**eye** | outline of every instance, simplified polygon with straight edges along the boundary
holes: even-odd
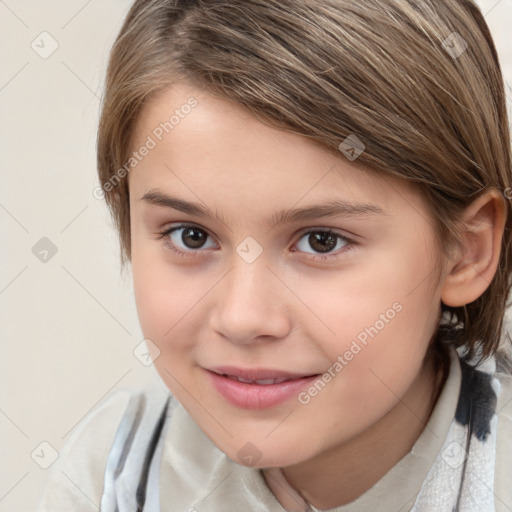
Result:
[[[308,259],[323,261],[337,259],[354,247],[355,242],[347,237],[336,232],[328,228],[315,228],[303,233],[299,241],[296,245],[300,251],[310,255]],[[210,236],[205,230],[194,225],[188,224],[181,224],[183,225],[174,226],[160,233],[158,237],[170,251],[182,257],[192,256],[193,257],[202,255],[200,249],[209,248],[204,244]],[[319,252],[308,253],[308,246]],[[215,248],[216,244],[214,242],[210,248]],[[296,248],[291,251],[297,252]]]
[[[299,241],[296,245],[300,251],[308,253],[307,249],[308,247],[312,247],[315,251],[319,251],[320,254],[316,253],[309,253],[313,256],[309,259],[324,261],[330,259],[336,259],[340,257],[342,253],[346,253],[354,247],[355,242],[347,237],[333,231],[327,228],[315,228],[304,233]]]
[[[202,249],[209,236],[206,231],[193,225],[186,224],[172,227],[159,234],[158,239],[163,241],[164,245],[170,249],[174,253],[180,256],[198,256],[200,252],[196,249]]]

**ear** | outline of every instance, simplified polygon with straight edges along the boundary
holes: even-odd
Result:
[[[444,281],[441,291],[441,300],[445,305],[455,307],[462,306],[472,302],[482,295],[490,284],[498,267],[503,233],[506,220],[506,207],[505,200],[498,190],[490,189],[479,197],[467,207],[463,214],[462,221],[462,234],[461,247],[448,263]]]

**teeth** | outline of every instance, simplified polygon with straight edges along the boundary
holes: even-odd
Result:
[[[269,379],[267,379],[251,380],[242,378],[243,377],[227,376],[230,378],[234,380],[238,380],[239,382],[252,384],[265,385],[266,385],[278,384],[290,379],[287,378]]]
[[[275,379],[264,379],[260,380],[256,380],[255,383],[261,385],[266,385],[273,384],[275,383]]]
[[[280,378],[278,379],[274,379],[274,384],[276,384],[281,383],[285,381],[289,380],[291,379],[285,378]]]
[[[226,374],[218,374],[233,380],[235,380],[240,382],[249,384],[266,385],[278,384],[292,379],[285,377],[281,378],[269,379],[265,379],[253,380]]]

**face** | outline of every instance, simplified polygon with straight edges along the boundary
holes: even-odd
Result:
[[[129,175],[132,267],[136,302],[142,332],[155,348],[155,366],[164,382],[206,434],[227,456],[240,463],[260,467],[284,466],[302,462],[351,439],[378,422],[394,408],[420,374],[428,343],[437,325],[440,309],[434,234],[425,204],[414,190],[402,182],[383,177],[305,137],[280,130],[259,122],[239,104],[213,96],[183,83],[158,95],[145,107],[132,140],[133,152],[145,145],[150,148]],[[162,125],[175,113],[172,125]]]

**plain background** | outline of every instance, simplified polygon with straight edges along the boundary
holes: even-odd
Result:
[[[152,366],[145,366],[132,353],[143,338],[138,322],[129,273],[124,278],[120,272],[117,236],[104,203],[93,196],[93,189],[98,185],[95,166],[96,130],[108,53],[131,2],[124,0],[57,0],[42,2],[23,0],[0,0],[0,31],[2,35],[0,79],[0,163],[2,174],[0,193],[1,252],[0,279],[1,335],[0,386],[0,512],[25,512],[34,510],[47,472],[44,468],[58,452],[70,433],[99,401],[117,389],[132,388],[158,378]],[[496,42],[505,74],[510,113],[512,109],[512,51],[509,32],[512,15],[512,0],[479,0]],[[57,49],[49,56],[44,54],[58,44]]]

